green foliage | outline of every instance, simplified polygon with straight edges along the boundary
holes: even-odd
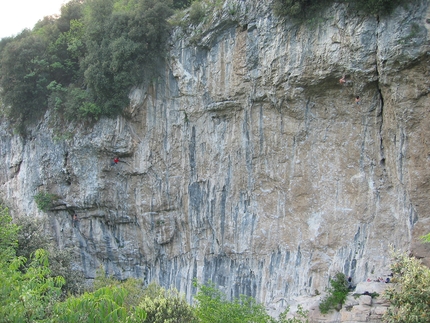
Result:
[[[34,199],[37,205],[39,210],[46,212],[47,211],[53,207],[53,203],[59,198],[57,195],[49,193],[43,192],[38,192],[34,197]]]
[[[131,87],[142,82],[144,76],[149,77],[154,73],[158,62],[164,57],[169,30],[167,19],[172,13],[167,1],[159,0],[146,0],[138,3],[133,11],[113,12],[114,2],[110,1],[92,0],[90,4],[90,12],[87,18],[87,39],[86,44],[88,52],[82,64],[86,84],[91,91],[97,106],[102,108],[101,113],[105,115],[115,115],[121,112],[122,108],[129,103],[128,95]],[[85,106],[81,111],[85,114],[94,111],[95,106]]]
[[[33,229],[36,227],[33,222],[23,223],[23,228],[26,233],[20,236],[17,226],[13,224],[6,208],[0,207],[0,244],[2,256],[0,260],[0,322],[119,322],[142,322],[145,318],[146,314],[144,310],[136,306],[139,298],[135,298],[139,290],[142,296],[142,290],[135,281],[101,288],[92,293],[86,293],[77,297],[69,297],[65,302],[60,302],[62,292],[61,287],[66,283],[62,276],[54,276],[51,270],[49,253],[42,249],[37,249],[31,254],[29,262],[22,256],[15,256],[14,249],[19,247],[19,241],[24,240],[42,244],[48,243],[42,237],[41,230]],[[31,248],[27,245],[21,253],[29,253]],[[36,238],[31,237],[32,234],[40,236]],[[6,254],[5,250],[12,250]]]
[[[7,116],[17,123],[17,127],[20,131],[38,119],[45,111],[48,106],[48,99],[53,91],[59,91],[60,87],[71,83],[77,81],[80,69],[79,62],[85,49],[82,45],[82,28],[77,19],[81,16],[80,9],[81,4],[79,0],[74,0],[62,8],[63,15],[57,20],[52,17],[46,17],[37,23],[31,32],[27,30],[16,37],[5,42],[1,49],[0,58],[0,86],[2,90],[1,94],[5,104],[8,108]],[[49,101],[58,110],[63,102],[61,96],[57,96]],[[58,85],[54,88],[52,84]]]
[[[41,116],[46,108],[46,102],[48,93],[47,86],[49,83],[49,63],[46,56],[46,40],[42,35],[32,34],[21,37],[14,41],[8,43],[3,50],[0,59],[1,72],[0,77],[0,86],[2,89],[1,97],[5,105],[11,107],[8,111],[8,117],[16,121],[27,124],[32,120]]]
[[[386,290],[384,295],[392,304],[384,316],[384,322],[393,323],[397,322],[408,323],[423,323],[430,322],[430,269],[422,264],[418,259],[409,257],[405,254],[399,253],[393,253],[393,261],[391,267],[393,273],[393,277],[391,287]]]
[[[10,261],[15,255],[15,250],[18,245],[18,235],[19,227],[12,223],[12,219],[9,213],[9,209],[1,204],[0,205],[0,260],[4,262]]]
[[[73,260],[73,250],[67,249],[63,249],[61,250],[54,246],[51,239],[45,232],[46,221],[32,217],[21,216],[23,217],[17,217],[14,222],[19,224],[19,228],[17,235],[16,256],[30,259],[31,255],[35,253],[37,249],[43,249],[48,251],[48,255],[50,274],[51,277],[61,276],[65,278],[65,282],[62,286],[62,296],[64,297],[68,294],[77,294],[83,290],[84,282],[84,277],[82,272],[72,269],[71,265]]]
[[[72,0],[62,7],[60,18],[46,17],[37,23],[32,31],[26,30],[16,37],[1,39],[0,44],[0,83],[2,102],[6,108],[3,112],[16,123],[16,128],[23,133],[26,127],[40,118],[48,107],[55,110],[55,114],[68,120],[79,120],[98,119],[101,115],[114,116],[120,113],[129,103],[128,95],[132,86],[150,80],[165,56],[170,27],[166,19],[173,13],[172,8],[184,8],[190,4],[190,0],[91,0]]]
[[[429,233],[425,235],[420,237],[421,241],[423,241],[425,243],[430,243],[430,233]]]
[[[181,322],[198,323],[197,318],[194,313],[193,309],[186,301],[184,297],[174,290],[166,290],[152,283],[145,291],[145,294],[141,300],[139,306],[141,308],[147,313],[147,318],[142,322],[147,323]]]
[[[146,319],[142,320],[143,323],[183,322],[197,322],[193,309],[177,291],[173,290],[166,290],[153,283],[144,288],[142,282],[135,279],[131,279],[121,282],[109,276],[105,275],[103,268],[99,268],[94,284],[95,290],[107,287],[124,288],[127,292],[124,301],[125,307],[137,307],[147,313]]]
[[[61,294],[61,287],[64,283],[63,277],[52,277],[49,268],[48,253],[42,249],[38,249],[32,256],[31,261],[25,268],[26,260],[24,257],[16,257],[10,262],[5,262],[2,258],[0,261],[0,322],[32,322],[41,321],[50,317],[53,306],[59,298]]]
[[[58,29],[62,32],[68,32],[71,28],[73,30],[72,23],[78,21],[82,18],[83,14],[83,9],[82,0],[71,0],[64,4],[61,8],[61,14],[56,22]]]
[[[93,290],[97,290],[101,288],[114,286],[124,288],[127,290],[127,295],[124,301],[124,304],[129,307],[132,306],[138,306],[143,296],[147,294],[147,289],[144,289],[143,282],[137,279],[130,278],[124,281],[120,281],[111,276],[106,274],[103,267],[100,267],[97,271],[93,286]]]
[[[191,0],[173,0],[173,8],[176,9],[182,9],[186,8],[191,4]]]
[[[192,3],[189,14],[189,18],[190,22],[194,25],[197,25],[202,22],[206,14],[206,12],[203,4],[199,1],[196,1]]]
[[[334,279],[330,279],[330,286],[327,291],[328,295],[323,299],[319,305],[319,310],[320,308],[321,313],[325,314],[329,312],[330,310],[335,309],[339,310],[341,305],[345,302],[347,295],[349,291],[347,282],[344,274],[340,272],[336,274]]]
[[[22,216],[15,219],[14,223],[19,223],[19,232],[18,230],[17,235],[16,256],[28,259],[34,254],[37,249],[42,249],[47,250],[50,245],[50,241],[49,237],[45,234],[43,229],[44,221],[33,217]]]
[[[210,282],[204,285],[197,284],[197,282],[193,282],[199,290],[196,296],[194,297],[197,302],[195,309],[195,312],[198,318],[201,323],[243,323],[247,322],[260,323],[267,322],[271,320],[265,310],[263,305],[256,303],[255,299],[243,295],[239,298],[229,301],[223,293],[217,289],[216,289],[214,284]]]
[[[309,321],[307,317],[308,317],[308,315],[309,311],[303,309],[302,305],[298,305],[298,308],[296,314],[291,318],[287,318],[287,316],[289,312],[289,307],[282,313],[281,313],[277,322],[280,323],[308,323]]]
[[[122,322],[126,323],[141,322],[145,319],[146,315],[145,311],[141,308],[137,307],[128,307],[125,302],[128,292],[125,288],[117,286],[107,286],[99,289],[91,293],[87,292],[77,297],[70,297],[64,302],[56,304],[53,322],[65,323],[68,322],[94,322],[113,323]]]

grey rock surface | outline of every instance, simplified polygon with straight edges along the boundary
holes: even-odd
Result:
[[[61,248],[74,247],[79,260],[76,264],[91,280],[100,266],[118,278],[137,277],[176,288],[190,299],[195,291],[191,280],[212,281],[230,296],[250,295],[263,302],[275,316],[290,303],[300,299],[310,306],[315,303],[315,290],[323,291],[338,270],[362,283],[371,275],[389,274],[390,245],[418,256],[429,265],[430,248],[418,242],[418,237],[430,231],[428,194],[430,190],[430,46],[430,6],[428,1],[417,1],[385,17],[364,17],[339,4],[329,8],[316,24],[300,24],[274,17],[269,1],[227,1],[206,23],[188,30],[176,29],[172,37],[168,63],[151,85],[136,87],[130,94],[133,103],[126,110],[129,118],[101,119],[91,128],[72,123],[59,133],[48,112],[25,140],[15,135],[4,120],[0,132],[0,153],[4,165],[0,174],[0,196],[16,213],[48,218],[53,236]],[[38,210],[33,198],[40,191],[59,195],[56,206],[47,213]],[[120,156],[120,164],[110,165],[114,155]],[[343,74],[347,76],[345,86],[338,83]],[[75,211],[79,220],[73,223],[71,215]],[[351,320],[355,311],[342,317]]]

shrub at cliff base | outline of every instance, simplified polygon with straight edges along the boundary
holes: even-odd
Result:
[[[128,293],[127,289],[120,286],[107,286],[90,293],[87,292],[77,297],[69,297],[65,302],[57,304],[53,318],[53,322],[64,323],[68,322],[75,323],[75,322],[114,323],[122,322],[126,323],[143,322],[146,316],[146,312],[141,307],[127,306],[125,301]]]
[[[198,321],[193,309],[186,301],[184,297],[179,294],[175,289],[167,290],[153,283],[144,290],[144,294],[138,306],[143,309],[147,314],[147,318],[141,323],[157,323],[176,322],[197,323]]]
[[[393,255],[394,260],[391,266],[393,277],[393,286],[387,289],[384,296],[390,301],[391,305],[384,316],[384,322],[391,323],[399,322],[406,323],[426,323],[430,322],[430,269],[422,264],[420,260],[410,257],[405,254],[395,253]]]
[[[196,296],[194,297],[197,302],[195,309],[197,317],[201,323],[242,323],[246,322],[263,323],[270,322],[270,318],[266,312],[265,308],[261,304],[257,304],[254,299],[250,297],[242,296],[231,301],[227,300],[225,295],[220,290],[216,289],[214,284],[210,282],[204,285],[194,282],[194,284],[199,290]]]
[[[337,273],[334,279],[330,279],[330,286],[327,290],[328,294],[322,301],[319,305],[319,310],[320,308],[321,313],[325,314],[329,312],[330,310],[335,309],[340,309],[341,305],[345,302],[347,295],[349,291],[345,275],[342,273]]]
[[[258,304],[254,298],[243,295],[230,301],[223,292],[216,288],[212,281],[205,284],[199,284],[194,280],[194,286],[198,288],[198,292],[194,298],[197,302],[194,309],[200,323],[308,323],[308,312],[299,305],[297,311],[294,316],[289,315],[289,306],[282,312],[277,320],[267,314],[266,310],[262,304]]]
[[[18,246],[18,235],[19,227],[13,223],[7,208],[0,204],[0,323],[7,322],[38,322],[47,318],[51,315],[53,306],[59,299],[61,295],[61,287],[64,283],[63,277],[53,277],[49,268],[48,253],[41,248],[33,252],[29,260],[21,256],[16,256],[16,249]]]
[[[37,249],[45,249],[48,253],[49,267],[52,277],[60,276],[64,278],[66,282],[62,287],[62,299],[69,294],[77,294],[83,291],[85,287],[85,280],[84,273],[72,267],[72,263],[76,260],[77,255],[74,249],[67,247],[60,249],[54,244],[51,237],[46,234],[45,227],[50,224],[44,219],[26,216],[18,216],[13,219],[13,223],[19,224],[19,229],[17,233],[17,237],[16,256],[30,259]]]
[[[53,207],[53,203],[59,198],[57,195],[49,193],[43,192],[38,192],[34,197],[34,199],[37,205],[39,210],[46,212]]]

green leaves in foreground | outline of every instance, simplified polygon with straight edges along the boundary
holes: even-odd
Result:
[[[0,261],[6,262],[10,260],[15,254],[15,249],[18,244],[18,233],[19,227],[12,223],[12,219],[9,213],[8,208],[0,204]]]
[[[146,318],[146,313],[142,308],[136,307],[127,307],[125,302],[128,291],[124,288],[117,286],[108,286],[91,293],[85,293],[78,297],[70,297],[65,302],[57,304],[55,311],[54,322],[64,323],[69,322],[86,322],[90,323],[94,322],[113,323],[122,322],[126,323],[141,322]]]
[[[430,269],[422,264],[420,260],[410,257],[405,254],[393,253],[394,260],[391,266],[393,276],[391,288],[387,289],[384,296],[390,301],[391,305],[384,317],[384,322],[393,323],[397,322],[408,323],[425,323],[430,322]]]
[[[255,299],[251,297],[242,296],[231,301],[227,300],[225,295],[220,290],[216,289],[214,283],[208,283],[205,285],[201,285],[194,282],[195,285],[199,290],[194,299],[198,301],[196,308],[195,308],[197,316],[202,323],[241,323],[250,322],[257,323],[270,322],[270,317],[267,313],[263,305],[256,303]]]
[[[9,262],[0,261],[0,322],[36,322],[45,319],[51,315],[54,304],[59,300],[61,293],[61,287],[65,282],[62,277],[51,277],[49,268],[48,255],[43,249],[38,249],[33,255],[29,267],[24,270],[24,266],[27,260],[23,257],[16,257]]]
[[[42,249],[36,250],[31,256],[29,261],[24,257],[16,257],[16,249],[18,245],[18,233],[19,227],[12,223],[12,219],[8,213],[8,209],[0,205],[0,303],[0,322],[32,322],[44,319],[50,315],[53,306],[59,298],[61,294],[61,287],[64,283],[63,277],[53,277],[49,268],[48,253]]]

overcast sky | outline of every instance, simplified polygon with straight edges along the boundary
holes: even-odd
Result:
[[[60,9],[63,4],[68,2],[68,0],[0,0],[0,38],[10,36],[14,36],[26,28],[32,29],[35,24],[45,16],[60,13]]]

